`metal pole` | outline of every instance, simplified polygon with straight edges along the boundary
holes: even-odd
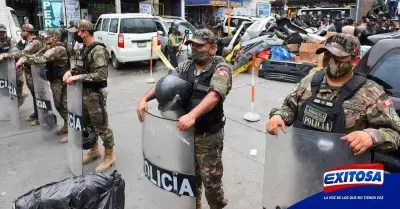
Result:
[[[181,17],[184,18],[185,18],[185,0],[181,0]]]
[[[357,0],[357,4],[356,15],[356,23],[358,23],[359,19],[358,21],[359,14],[360,0]]]
[[[228,18],[228,37],[232,36],[231,35],[230,26],[230,19],[231,21],[230,16],[231,16],[230,7],[230,0],[227,0],[228,8],[228,16],[227,14]]]
[[[119,0],[115,0],[116,13],[121,13],[121,1]]]

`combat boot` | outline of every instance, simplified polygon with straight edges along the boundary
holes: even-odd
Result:
[[[101,155],[100,151],[98,147],[98,143],[96,143],[90,150],[90,151],[83,159],[83,165],[84,165],[88,164],[101,157]]]
[[[38,114],[35,110],[35,112],[29,116],[26,120],[27,121],[33,121],[37,119],[38,119]]]
[[[67,135],[63,137],[60,141],[62,143],[68,143],[68,135]]]
[[[68,133],[68,127],[66,122],[64,122],[64,125],[61,129],[57,130],[56,134],[59,135],[63,135]]]
[[[29,124],[32,126],[36,126],[40,125],[39,120],[37,119],[33,121]]]
[[[223,205],[221,206],[217,205],[219,206],[211,205],[210,204],[210,209],[222,209],[228,205],[228,200],[226,199],[223,200]]]
[[[101,173],[107,170],[112,166],[114,165],[116,160],[114,155],[113,148],[105,148],[105,155],[102,163],[96,168],[96,172],[100,172]]]

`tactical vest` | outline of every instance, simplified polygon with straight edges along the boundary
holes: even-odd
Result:
[[[330,101],[319,98],[317,96],[318,91],[321,85],[325,85],[326,84],[321,84],[326,73],[322,70],[313,75],[311,84],[312,96],[306,100],[304,102],[299,108],[296,121],[293,126],[297,128],[307,129],[319,131],[336,133],[345,134],[346,129],[345,128],[346,123],[344,109],[342,103],[356,93],[363,85],[368,79],[360,74],[354,73],[353,77],[340,89],[339,94],[339,98],[335,101]]]
[[[195,78],[196,69],[196,65],[192,60],[189,66],[188,64],[188,70],[184,69],[184,75],[187,79],[194,87],[193,93],[188,105],[187,110],[189,111],[193,110],[196,106],[200,104],[203,99],[208,95],[210,88],[211,79],[215,73],[216,67],[219,63],[223,62],[223,59],[214,58],[208,71],[205,72],[196,77]],[[219,103],[209,112],[198,118],[195,123],[195,131],[197,134],[208,133],[215,133],[224,127],[225,123],[224,119],[223,102],[219,100]]]
[[[0,53],[8,53],[11,47],[11,39],[7,36],[3,39],[5,40],[0,40]]]
[[[60,46],[64,48],[66,50],[68,58],[67,63],[66,65],[60,65],[56,64],[53,62],[46,63],[45,68],[47,79],[50,81],[52,81],[56,79],[62,79],[64,75],[70,68],[70,56],[67,49],[64,47],[62,43],[57,43],[56,46]]]
[[[72,73],[73,75],[86,74],[90,73],[89,70],[89,56],[91,52],[95,47],[99,45],[104,47],[105,48],[107,47],[102,43],[98,42],[94,42],[86,48],[81,49],[81,53],[83,51],[79,56],[74,69],[72,69]],[[82,82],[83,86],[83,88],[88,89],[99,89],[107,87],[107,80],[103,81],[85,82]]]

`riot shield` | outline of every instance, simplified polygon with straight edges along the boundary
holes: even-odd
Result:
[[[193,130],[186,132],[182,132],[178,130],[176,125],[177,121],[163,118],[160,116],[146,112],[142,130],[142,146],[144,158],[144,165],[143,163],[144,174],[147,179],[144,183],[145,192],[145,209],[182,209],[195,208],[196,203],[195,174],[194,134]]]
[[[371,158],[370,151],[358,156],[354,156],[354,153],[347,147],[346,142],[339,138],[343,135],[292,128],[287,128],[287,133],[280,132],[277,137],[275,136],[267,135],[265,154],[265,158],[263,200],[263,209],[287,208],[313,195],[323,191],[323,175],[327,170],[342,166],[354,164],[371,163]]]
[[[7,66],[8,72],[8,82],[9,102],[9,109],[8,109],[10,117],[10,122],[13,127],[17,129],[21,128],[20,127],[19,110],[18,105],[17,88],[16,64],[14,59],[7,59],[5,62]]]
[[[83,156],[83,147],[82,143],[83,129],[83,87],[81,82],[76,82],[75,84],[67,86],[67,96],[68,104],[67,102],[68,114],[68,158],[69,168],[72,174],[76,176],[80,176],[84,173],[83,168],[82,162]]]
[[[2,125],[2,128],[9,129],[10,125],[14,128],[19,129],[20,125],[19,120],[18,101],[17,96],[16,73],[15,60],[11,59],[5,59],[4,62],[0,63],[0,104],[2,104],[2,108],[0,110],[0,121],[8,125]]]
[[[8,105],[9,99],[8,79],[8,64],[6,59],[5,61],[0,63],[0,104],[3,104],[2,107]],[[4,108],[0,108],[0,120],[3,122],[8,122],[10,119],[10,115],[8,109],[8,107]]]
[[[54,113],[55,108],[54,108],[52,92],[49,81],[47,79],[45,70],[43,64],[36,64],[31,66],[32,76],[33,76],[34,88],[36,99],[37,108],[42,138],[46,140],[52,140],[56,135],[57,123],[56,116]]]

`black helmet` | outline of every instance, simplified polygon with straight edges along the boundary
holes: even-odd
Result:
[[[98,140],[98,134],[93,130],[89,128],[87,128],[83,131],[82,136],[82,149],[87,150],[91,149],[96,143]]]
[[[157,82],[155,92],[157,100],[159,104],[159,110],[162,112],[172,110],[176,108],[183,110],[186,110],[187,105],[191,98],[193,89],[192,84],[176,75],[175,71],[170,71],[169,74],[162,78]]]

